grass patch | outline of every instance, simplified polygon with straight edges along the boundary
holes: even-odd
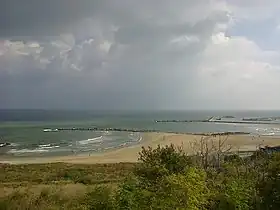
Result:
[[[19,189],[8,195],[0,198],[0,210],[11,210],[18,209],[22,210],[33,209],[39,209],[37,210],[46,209],[86,209],[86,206],[83,204],[87,194],[90,192],[89,188],[83,187],[86,188],[82,191],[80,190],[74,193],[77,187],[73,187],[69,188],[54,186],[47,186],[40,189],[34,190],[34,188]]]
[[[104,189],[113,189],[129,175],[131,174],[135,166],[134,163],[99,164],[91,164],[93,165],[83,164],[52,163],[48,164],[28,164],[18,165],[0,164],[0,210],[29,209],[54,209],[52,210],[61,209],[91,209],[99,199],[92,199],[96,196],[99,198],[107,194],[101,190]],[[99,204],[99,208],[105,205],[108,198],[104,197],[104,203]]]
[[[134,163],[127,163],[105,164],[78,164],[56,163],[52,163],[48,164],[30,164],[18,165],[0,164],[0,185],[9,186],[36,184],[70,183],[95,184],[108,183],[115,183],[121,181],[128,175],[131,173],[135,165]]]

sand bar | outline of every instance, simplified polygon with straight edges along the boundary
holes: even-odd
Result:
[[[142,147],[146,147],[150,146],[154,148],[158,145],[163,146],[173,144],[176,146],[181,146],[187,154],[192,154],[198,150],[198,145],[201,138],[209,138],[208,140],[209,144],[217,145],[217,142],[225,140],[226,137],[225,148],[226,149],[230,147],[232,151],[248,151],[256,150],[259,145],[266,145],[273,146],[280,145],[280,137],[269,137],[271,136],[254,137],[246,135],[233,135],[225,136],[207,137],[199,135],[178,134],[164,133],[142,133],[143,139],[138,145],[131,146],[96,154],[91,154],[54,157],[46,157],[34,158],[30,157],[26,158],[19,157],[7,158],[0,158],[0,162],[5,163],[18,164],[27,163],[25,164],[34,163],[49,163],[56,162],[77,163],[82,164],[105,163],[132,162],[136,162]]]

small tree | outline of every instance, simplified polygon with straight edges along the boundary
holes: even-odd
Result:
[[[153,182],[160,179],[164,176],[168,175],[173,174],[183,173],[184,169],[191,164],[191,159],[183,151],[181,147],[176,148],[172,143],[170,146],[162,147],[158,146],[155,150],[150,147],[146,148],[142,147],[142,151],[138,154],[140,155],[139,159],[141,163],[136,169],[135,171],[135,175],[147,181],[151,181]]]
[[[232,148],[232,146],[231,145],[227,145],[228,137],[229,137],[228,135],[224,136],[219,135],[218,144],[218,145],[216,149],[217,154],[217,158],[218,168],[222,167],[221,166],[221,161],[222,155],[223,157],[225,153],[226,155]]]
[[[232,147],[231,146],[227,144],[228,139],[228,135],[224,136],[220,135],[218,135],[218,140],[213,139],[217,137],[217,135],[210,135],[208,136],[203,136],[198,140],[193,141],[195,142],[191,142],[191,146],[194,152],[199,159],[202,167],[206,169],[207,168],[211,165],[217,165],[219,169],[220,168],[222,159],[222,157],[232,149]]]

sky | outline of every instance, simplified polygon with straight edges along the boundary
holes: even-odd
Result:
[[[280,109],[280,0],[272,0],[137,0],[49,0],[4,0],[0,7],[0,109],[70,109],[151,110],[162,109],[177,110],[200,109],[247,109]]]

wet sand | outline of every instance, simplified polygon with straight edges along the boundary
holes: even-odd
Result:
[[[87,164],[100,163],[108,163],[131,162],[137,162],[140,150],[141,151],[142,146],[146,147],[150,146],[154,148],[159,145],[163,146],[173,144],[182,147],[185,152],[189,154],[195,154],[199,149],[199,143],[202,137],[203,139],[207,138],[207,141],[210,146],[217,145],[220,139],[221,142],[226,139],[224,146],[224,150],[231,148],[231,151],[252,151],[257,149],[261,145],[265,146],[266,145],[273,146],[280,145],[280,137],[269,137],[271,136],[254,137],[246,135],[212,136],[191,135],[187,134],[156,133],[142,133],[143,140],[137,145],[122,148],[115,150],[99,153],[91,154],[54,157],[48,157],[34,158],[30,157],[26,158],[19,157],[9,158],[0,158],[0,162],[5,163],[17,164],[42,163],[62,162],[71,163]]]

